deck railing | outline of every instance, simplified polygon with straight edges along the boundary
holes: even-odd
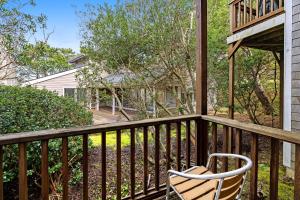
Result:
[[[235,148],[234,151],[239,154],[242,154],[242,137],[244,133],[251,134],[251,155],[254,165],[251,171],[250,180],[250,199],[256,199],[258,180],[258,137],[268,137],[271,141],[270,182],[270,199],[278,199],[278,184],[279,156],[280,142],[285,141],[296,145],[295,178],[294,176],[295,195],[294,199],[300,199],[300,134],[285,131],[278,129],[251,124],[243,123],[233,120],[211,116],[192,115],[161,119],[154,119],[131,122],[126,122],[88,127],[59,130],[49,130],[25,133],[4,135],[0,137],[0,199],[3,199],[3,147],[7,145],[18,144],[19,148],[19,199],[28,200],[27,159],[26,145],[33,142],[40,141],[42,146],[41,153],[41,195],[44,200],[49,199],[48,145],[48,141],[52,139],[62,139],[61,153],[62,161],[62,191],[64,200],[68,199],[68,192],[69,188],[68,184],[70,176],[68,164],[68,138],[80,135],[83,139],[83,159],[82,163],[83,175],[83,192],[82,199],[87,200],[89,195],[88,178],[88,136],[96,133],[100,133],[102,138],[101,149],[101,193],[102,199],[107,199],[107,181],[112,178],[116,180],[116,199],[153,199],[165,195],[165,181],[161,181],[160,176],[161,170],[167,170],[171,168],[171,164],[177,170],[183,170],[183,163],[187,168],[194,164],[200,165],[205,164],[208,153],[208,136],[205,131],[207,126],[212,127],[209,128],[211,137],[210,141],[212,148],[210,153],[218,151],[217,146],[217,129],[218,125],[223,127],[223,152],[230,152],[234,148],[228,148],[231,141],[230,133],[234,133]],[[129,196],[123,197],[121,193],[122,185],[122,169],[121,144],[123,130],[129,130],[130,139],[129,170],[130,178]],[[143,155],[143,186],[142,191],[137,191],[136,186],[136,135],[138,131],[142,131],[142,144],[144,148]],[[116,173],[115,177],[107,176],[107,153],[106,138],[108,132],[116,134],[116,147],[114,151],[116,152]],[[148,188],[149,167],[148,160],[149,153],[148,150],[148,138],[150,130],[153,130],[154,140],[154,188]],[[160,142],[161,138],[165,139],[166,149],[165,155],[166,160],[164,169],[161,167],[160,158],[161,153]],[[231,167],[229,162],[225,158],[223,166],[224,171]],[[213,161],[212,171],[216,171],[217,161]],[[171,152],[175,150],[175,159],[171,161]],[[235,164],[238,168],[241,164],[238,160]],[[175,139],[175,147],[170,142]],[[184,150],[181,144],[185,141],[185,145]],[[191,135],[195,135],[193,142]],[[174,138],[173,129],[176,130]],[[185,136],[185,140],[182,140],[182,136]],[[196,144],[192,149],[192,143]],[[184,131],[181,127],[185,125]],[[162,134],[166,134],[162,138]]]
[[[49,183],[48,160],[48,142],[52,139],[62,139],[61,153],[62,167],[62,193],[63,200],[68,199],[69,183],[70,176],[68,162],[68,138],[78,136],[83,137],[83,159],[82,163],[83,183],[83,190],[82,199],[87,200],[89,195],[88,178],[88,136],[98,133],[101,134],[101,194],[102,199],[106,199],[107,195],[107,180],[114,178],[116,181],[116,194],[114,194],[117,199],[152,199],[164,195],[165,182],[160,182],[160,139],[161,129],[164,128],[166,147],[166,172],[171,166],[171,132],[175,126],[176,134],[176,169],[181,170],[182,159],[181,154],[183,151],[181,147],[182,139],[182,124],[186,127],[185,161],[187,167],[191,167],[191,122],[199,127],[201,122],[199,116],[194,115],[163,119],[154,119],[131,122],[125,122],[103,125],[81,128],[77,128],[61,130],[49,130],[16,134],[12,134],[0,136],[0,199],[3,199],[3,147],[6,145],[18,144],[19,150],[19,199],[24,200],[28,199],[27,160],[27,155],[26,146],[30,143],[40,141],[41,145],[41,195],[43,200],[49,199]],[[122,130],[129,130],[130,140],[130,169],[128,169],[130,176],[130,195],[124,198],[121,193],[122,185],[122,176],[121,169],[122,165],[121,152]],[[136,191],[136,171],[135,173],[136,138],[137,130],[141,131],[143,136],[143,180],[143,191]],[[116,134],[116,162],[115,166],[116,170],[116,177],[107,177],[107,147],[106,138],[108,132]],[[154,188],[148,188],[148,132],[153,130],[154,136]],[[200,165],[200,153],[197,158]],[[197,152],[204,152],[198,148]]]
[[[271,142],[270,167],[270,199],[278,199],[279,168],[279,160],[280,142],[285,141],[296,145],[295,156],[295,164],[294,187],[294,200],[300,200],[300,133],[290,132],[279,129],[262,126],[248,123],[242,123],[234,120],[228,119],[212,116],[202,116],[201,119],[206,121],[210,123],[211,129],[211,134],[212,152],[217,152],[217,127],[218,125],[223,127],[223,146],[222,150],[224,153],[233,152],[233,151],[238,154],[242,154],[242,138],[243,134],[251,134],[251,141],[250,139],[251,150],[250,155],[253,162],[253,166],[251,170],[250,179],[250,188],[249,192],[251,200],[258,199],[257,195],[258,189],[258,138],[260,137],[264,137],[268,138]],[[228,162],[225,158],[223,165],[223,171],[226,171],[228,168]],[[236,148],[228,148],[228,144],[232,139],[234,137],[235,144],[230,146]],[[235,163],[236,167],[240,167],[241,163],[238,161]],[[214,159],[213,169],[215,171],[216,162]],[[232,138],[229,137],[232,133]]]
[[[240,30],[253,25],[267,19],[275,16],[283,12],[284,10],[284,0],[234,0],[229,4],[230,6],[231,18],[231,32],[234,33]]]

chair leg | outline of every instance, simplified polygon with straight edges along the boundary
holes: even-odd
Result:
[[[169,200],[170,198],[170,182],[169,178],[170,178],[168,175],[167,180],[167,185],[166,196],[166,200]]]

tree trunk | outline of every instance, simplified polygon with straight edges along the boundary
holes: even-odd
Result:
[[[270,115],[272,114],[274,110],[273,105],[272,105],[263,88],[256,79],[255,84],[255,90],[254,90],[256,95],[261,103],[266,115]]]

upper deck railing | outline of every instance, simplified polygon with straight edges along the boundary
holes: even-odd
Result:
[[[4,135],[0,136],[0,199],[3,199],[3,150],[4,146],[18,144],[19,150],[19,199],[24,200],[28,200],[27,159],[28,152],[26,146],[33,142],[41,142],[41,196],[43,200],[49,200],[48,144],[50,139],[62,139],[61,151],[62,167],[62,186],[63,200],[69,199],[68,195],[70,174],[68,163],[69,159],[68,154],[68,139],[75,136],[83,136],[83,141],[82,145],[83,151],[82,167],[83,175],[83,190],[82,199],[87,200],[89,195],[88,178],[89,155],[88,146],[88,136],[96,133],[100,133],[102,138],[101,149],[101,187],[102,199],[107,199],[107,181],[110,179],[116,180],[115,187],[116,185],[115,195],[117,200],[126,199],[153,199],[165,195],[165,180],[161,177],[162,171],[166,171],[173,166],[177,170],[181,170],[189,167],[195,164],[202,165],[206,162],[208,153],[218,152],[218,129],[222,128],[222,152],[226,153],[233,151],[239,154],[243,154],[242,147],[244,144],[242,138],[244,134],[250,134],[251,138],[249,142],[251,146],[250,156],[253,162],[253,166],[250,176],[250,199],[257,199],[258,181],[258,139],[263,137],[271,141],[270,180],[270,199],[274,200],[278,199],[279,165],[279,156],[280,142],[284,141],[296,144],[295,156],[294,199],[300,199],[300,134],[252,124],[244,123],[229,119],[212,116],[191,115],[171,118],[155,119],[145,120],[133,122],[127,122],[71,129],[53,130]],[[114,177],[107,175],[107,150],[106,141],[107,131],[111,134],[116,134],[116,146],[115,150],[116,162],[114,166],[117,172]],[[141,143],[144,150],[142,154],[142,165],[143,173],[139,175],[142,176],[143,180],[141,191],[137,190],[136,179],[136,137],[138,133],[142,133]],[[130,167],[127,169],[130,175],[129,186],[129,197],[122,196],[121,189],[124,184],[129,184],[123,182],[122,165],[123,159],[129,159]],[[152,152],[154,156],[153,167],[153,188],[148,187],[150,168],[148,160],[149,153],[148,149],[151,140],[147,139],[150,134],[150,130],[154,139]],[[121,135],[125,134],[122,130],[129,130],[130,146],[130,154],[126,157],[121,155]],[[226,171],[230,168],[242,165],[238,160],[234,165],[223,158],[222,171]],[[161,163],[162,154],[161,141],[166,145],[164,157],[167,162]],[[230,133],[234,133],[234,144],[231,149],[228,144],[233,141],[230,137]],[[217,169],[217,162],[215,159],[211,168],[214,173]],[[210,127],[209,140],[207,134],[206,127]],[[195,145],[191,139],[191,135],[195,135]],[[208,152],[208,140],[212,146]],[[170,158],[174,155],[174,159]],[[172,134],[174,129],[175,134]]]
[[[267,19],[275,16],[283,12],[284,10],[284,0],[234,0],[229,4],[230,6],[231,20],[231,32],[234,33],[251,26],[261,22]]]

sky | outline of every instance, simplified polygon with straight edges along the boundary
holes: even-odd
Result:
[[[80,39],[79,30],[80,18],[76,12],[77,11],[84,10],[86,4],[102,4],[106,2],[113,5],[116,0],[35,0],[36,6],[27,6],[23,9],[26,13],[38,16],[42,13],[47,16],[48,20],[48,32],[54,31],[49,39],[49,43],[51,46],[63,48],[69,48],[73,49],[78,54],[80,50]],[[41,37],[41,30],[35,37]],[[33,41],[35,40],[32,36],[29,41]]]

